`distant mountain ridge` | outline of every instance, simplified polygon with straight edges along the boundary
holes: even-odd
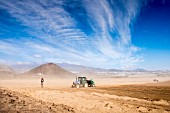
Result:
[[[36,63],[27,63],[25,64],[14,64],[10,66],[18,73],[22,73],[30,70],[40,65]]]
[[[103,71],[106,71],[106,69],[98,68],[91,67],[80,65],[71,64],[65,63],[57,63],[58,65],[67,70],[73,72],[88,72],[86,71],[91,72],[96,72],[101,71],[99,72]]]
[[[67,70],[73,72],[147,72],[148,70],[138,68],[138,69],[131,70],[127,70],[113,69],[107,69],[97,68],[91,67],[80,65],[71,64],[65,63],[57,63],[58,65]]]
[[[105,69],[92,67],[80,65],[65,63],[56,63],[57,65],[66,70],[72,72],[78,72],[82,73],[89,72],[147,72],[148,70],[137,68],[138,69],[129,70],[113,69]],[[12,68],[16,70],[18,72],[25,72],[30,70],[40,65],[36,63],[31,63],[33,64],[20,64],[12,65]]]
[[[15,74],[15,70],[13,69],[9,66],[4,64],[0,64],[0,75],[3,76],[14,75]]]

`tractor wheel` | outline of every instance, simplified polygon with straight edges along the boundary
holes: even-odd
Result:
[[[92,86],[91,84],[91,87],[95,87],[94,83]]]
[[[72,84],[71,88],[75,87],[73,86]]]
[[[79,88],[81,86],[78,84],[76,84],[76,88]]]
[[[84,87],[88,87],[88,84],[86,83],[85,82]]]

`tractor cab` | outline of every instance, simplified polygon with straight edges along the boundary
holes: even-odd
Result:
[[[88,82],[86,82],[87,78],[85,77],[78,77],[78,81],[80,81],[80,84],[84,84]]]
[[[94,85],[95,85],[93,80],[87,80],[87,78],[85,77],[76,77],[76,81],[74,81],[72,87],[80,88],[81,87],[94,87]]]

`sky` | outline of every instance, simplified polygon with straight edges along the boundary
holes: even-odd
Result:
[[[0,0],[0,63],[5,63],[10,65],[17,64],[45,63],[49,62],[60,63],[64,62],[66,63],[82,65],[101,68],[130,69],[141,68],[151,70],[170,70],[170,0]]]

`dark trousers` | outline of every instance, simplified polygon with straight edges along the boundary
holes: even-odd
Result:
[[[43,88],[43,82],[41,82],[41,88]]]

